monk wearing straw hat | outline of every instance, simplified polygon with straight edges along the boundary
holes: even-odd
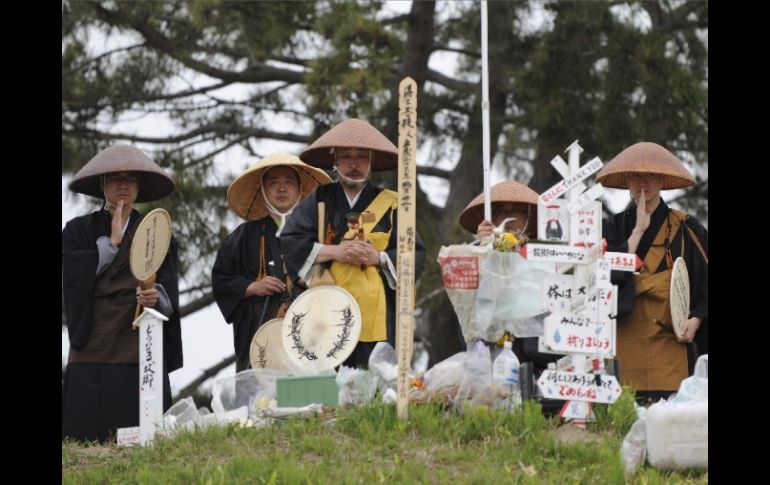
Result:
[[[617,336],[617,353],[621,368],[622,383],[635,388],[638,397],[656,400],[677,390],[681,381],[688,376],[697,351],[692,344],[694,340],[704,344],[698,352],[707,353],[708,285],[708,233],[694,217],[682,211],[670,208],[660,196],[660,191],[687,187],[696,183],[693,177],[676,156],[657,143],[641,142],[626,148],[605,166],[597,176],[597,181],[610,188],[628,189],[632,202],[627,209],[605,221],[603,232],[608,244],[608,251],[636,253],[644,264],[637,274],[626,272],[613,272],[613,282],[619,284]],[[669,295],[673,264],[677,257],[683,257],[688,272],[691,298],[689,318],[684,321],[680,335],[676,334],[672,324]]]
[[[359,305],[362,316],[362,328],[358,344],[343,365],[351,367],[368,365],[368,359],[377,341],[389,341],[395,348],[395,271],[397,240],[397,193],[369,184],[372,171],[392,170],[398,166],[397,147],[367,121],[351,118],[338,124],[324,134],[299,156],[302,160],[315,167],[334,170],[338,179],[335,183],[322,186],[301,202],[280,236],[290,270],[307,282],[315,263],[327,266],[337,285],[348,291]],[[414,234],[416,246],[415,264],[417,278],[420,273],[426,251],[418,234]],[[319,228],[318,205],[322,201],[324,209],[322,216],[325,222],[321,225],[323,242],[318,242]]]
[[[62,438],[107,441],[116,433],[117,428],[139,426],[139,334],[131,329],[137,302],[144,307],[153,308],[170,318],[163,325],[164,358],[162,378],[163,382],[164,410],[172,405],[168,374],[183,365],[176,260],[176,244],[172,238],[169,251],[157,273],[156,283],[150,289],[142,290],[129,268],[129,251],[135,230],[143,216],[133,207],[134,203],[152,201],[169,195],[174,189],[174,182],[158,165],[139,149],[126,145],[114,145],[100,152],[78,171],[68,186],[72,191],[104,199],[104,208],[70,220],[62,231],[62,258],[63,292],[70,344],[68,363],[64,379],[62,414]]]
[[[459,215],[459,224],[469,232],[476,235],[477,242],[483,244],[491,244],[494,230],[506,221],[502,229],[516,238],[515,249],[517,250],[530,239],[534,239],[537,234],[537,221],[538,195],[535,191],[523,184],[515,181],[503,181],[490,187],[492,220],[484,220],[484,193],[477,195]],[[514,338],[507,330],[490,350],[493,360],[499,352],[505,340],[513,340],[513,350],[521,361],[533,361],[538,371],[544,369],[549,362],[555,361],[558,355],[539,353],[537,337]]]
[[[287,154],[275,154],[259,160],[235,179],[228,189],[227,200],[232,210],[245,221],[230,234],[219,249],[212,271],[212,280],[214,297],[226,321],[233,325],[237,373],[250,367],[249,350],[252,339],[261,325],[276,317],[281,317],[298,290],[287,274],[280,242],[277,237],[300,200],[320,185],[331,183],[331,179],[322,170],[308,166],[295,156]]]
[[[507,221],[503,229],[514,236],[522,242],[531,237],[535,237],[537,233],[537,208],[538,194],[533,190],[525,185],[515,181],[503,181],[491,187],[491,198],[492,220],[484,220],[484,204],[483,193],[476,196],[459,215],[459,224],[469,232],[476,235],[477,240],[484,240],[493,234],[493,230],[506,219],[512,219]]]

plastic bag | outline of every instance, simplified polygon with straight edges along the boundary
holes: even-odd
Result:
[[[288,376],[290,371],[274,369],[248,369],[234,375],[215,380],[212,391],[211,407],[215,414],[224,414],[245,407],[248,415],[256,415],[256,403],[261,400],[271,401],[276,398],[276,378]]]
[[[548,310],[541,296],[541,286],[547,275],[555,273],[555,267],[553,263],[527,261],[517,252],[490,251],[481,263],[479,288],[476,294],[475,319],[478,331],[484,340],[493,341],[499,338],[507,329],[517,337],[530,337],[543,335],[543,321],[534,317],[543,315]]]
[[[396,390],[397,383],[398,369],[397,355],[394,348],[387,342],[378,342],[370,355],[368,365],[370,370],[376,378],[376,384],[379,389],[381,395],[384,396],[388,389]]]
[[[467,244],[441,246],[438,256],[438,262],[441,268],[444,286],[450,301],[458,318],[465,340],[469,342],[480,339],[486,339],[486,334],[481,333],[476,322],[476,296],[479,285],[479,268],[486,255],[490,250],[489,246],[482,246]]]
[[[343,365],[339,369],[335,380],[339,390],[338,395],[338,401],[339,405],[352,405],[359,406],[372,399],[374,395],[377,385],[377,379],[370,371],[362,369],[352,368]]]
[[[646,460],[647,443],[646,416],[646,408],[636,406],[638,419],[634,423],[625,437],[621,446],[621,456],[627,472],[631,473],[639,466]]]

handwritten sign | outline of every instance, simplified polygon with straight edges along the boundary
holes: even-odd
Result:
[[[553,312],[568,312],[571,308],[570,302],[574,295],[573,276],[571,275],[552,274],[547,276],[541,288],[541,298],[548,311]]]
[[[561,196],[581,182],[589,176],[599,170],[603,165],[602,161],[597,156],[578,169],[574,174],[573,174],[556,184],[541,194],[539,198],[543,203],[547,204]]]
[[[592,374],[572,373],[549,370],[545,370],[537,381],[538,387],[544,398],[605,403],[612,403],[619,397],[622,391],[619,384],[614,376],[603,374]]]
[[[397,393],[397,413],[401,420],[408,418],[409,370],[411,366],[413,347],[414,302],[416,222],[416,157],[417,143],[416,139],[417,121],[417,85],[411,77],[405,77],[399,84],[399,131],[398,145],[399,153],[398,176],[398,186],[399,208],[397,234],[396,342],[396,350],[398,358]]]
[[[151,443],[162,422],[163,408],[163,390],[162,377],[163,355],[163,322],[169,318],[151,308],[145,308],[132,325],[139,329],[139,436],[137,441],[132,436],[132,428],[118,428],[118,435],[124,433],[124,442],[137,442],[144,445]]]
[[[602,238],[601,224],[602,218],[602,207],[600,202],[592,202],[581,209],[573,213],[570,218],[570,232],[569,243],[572,245],[579,245],[592,246],[598,243]]]
[[[636,272],[642,267],[642,261],[636,254],[632,253],[610,252],[606,252],[604,255],[604,260],[608,262],[611,270]]]
[[[614,355],[614,341],[611,328],[599,322],[594,318],[588,316],[563,313],[553,313],[545,318],[544,337],[546,345],[554,350],[571,353]]]
[[[617,316],[617,303],[618,287],[613,284],[610,288],[601,287],[597,288],[597,320],[605,325],[614,323]]]
[[[117,446],[121,447],[122,446],[137,444],[140,442],[140,429],[137,425],[137,427],[119,428],[117,431]]]
[[[550,162],[552,166],[559,174],[562,178],[566,178],[570,176],[570,171],[569,167],[565,161],[557,154]],[[586,185],[580,182],[575,185],[573,189],[582,192],[587,189]]]
[[[585,264],[593,261],[592,256],[595,260],[595,254],[590,248],[574,246],[549,244],[527,243],[522,248],[520,252],[521,256],[526,259],[532,261],[572,263]]]
[[[467,289],[469,290],[478,289],[479,285],[479,276],[478,257],[472,256],[439,256],[438,261],[442,271],[442,276],[444,284],[447,289]]]
[[[690,290],[688,273],[685,262],[681,257],[677,257],[673,265],[672,276],[670,287],[670,300],[672,323],[677,337],[681,338],[683,331],[683,324],[689,318],[690,308]]]

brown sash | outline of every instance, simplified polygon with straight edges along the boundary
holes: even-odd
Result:
[[[670,292],[671,268],[673,264],[669,245],[686,219],[686,215],[680,211],[671,211],[667,216],[645,258],[639,274],[634,276],[635,294],[634,306],[631,314],[617,323],[617,345],[618,355],[622,368],[621,376],[623,385],[628,385],[639,391],[657,390],[676,391],[682,379],[688,376],[686,345],[677,341],[673,330],[669,298]],[[658,273],[654,273],[665,257],[667,269]]]

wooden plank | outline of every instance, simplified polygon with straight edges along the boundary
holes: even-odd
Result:
[[[397,412],[400,419],[404,420],[408,418],[408,400],[410,387],[409,378],[413,349],[415,286],[416,199],[416,177],[417,85],[411,77],[405,77],[399,85],[399,134],[398,145],[399,155],[398,178],[398,215],[397,234],[398,238],[397,259],[396,322],[396,350],[398,358],[397,395]]]

